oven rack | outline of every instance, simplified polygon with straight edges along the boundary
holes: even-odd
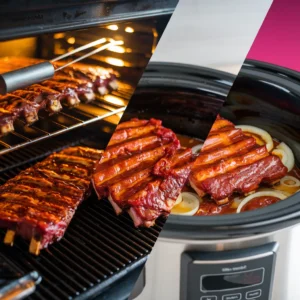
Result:
[[[6,246],[2,243],[6,230],[0,229],[0,259],[18,274],[25,274],[33,270],[38,271],[43,278],[34,294],[28,297],[29,300],[42,300],[51,299],[55,300],[68,299],[82,300],[87,299],[102,299],[103,292],[105,292],[105,299],[115,299],[107,297],[113,286],[132,272],[143,266],[164,224],[164,218],[159,219],[154,227],[137,229],[133,227],[133,223],[127,213],[117,217],[109,202],[105,200],[99,201],[93,193],[78,209],[69,226],[63,239],[59,242],[52,244],[48,249],[42,250],[38,257],[31,255],[28,251],[28,242],[17,237],[13,247]],[[110,136],[104,132],[97,122],[90,125],[91,128],[79,128],[75,130],[77,139],[72,138],[73,132],[47,140],[43,143],[39,143],[20,149],[13,153],[9,153],[2,156],[8,159],[13,154],[26,150],[25,163],[17,165],[11,165],[10,169],[0,172],[0,184],[17,175],[20,171],[41,160],[46,154],[47,142],[51,145],[50,153],[71,145],[78,145],[94,147],[101,149],[105,148]]]
[[[56,114],[50,116],[44,111],[39,112],[39,120],[29,127],[21,120],[16,120],[14,123],[15,131],[5,136],[0,137],[0,156],[4,154],[20,148],[25,147],[31,144],[42,141],[51,137],[59,135],[80,127],[85,126],[100,120],[105,120],[116,125],[117,125],[126,107],[133,92],[133,87],[127,83],[119,82],[119,90],[104,96],[97,96],[97,99],[89,103],[80,103],[79,106],[73,108],[63,107],[62,111]]]

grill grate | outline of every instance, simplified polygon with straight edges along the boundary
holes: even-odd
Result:
[[[49,137],[56,136],[69,131],[95,122],[104,119],[110,119],[113,123],[117,124],[130,99],[133,92],[133,86],[124,82],[119,82],[119,91],[113,91],[110,95],[101,96],[97,96],[97,99],[88,104],[82,103],[75,108],[64,107],[62,111],[49,117],[46,112],[39,112],[39,120],[31,126],[26,126],[24,122],[20,120],[18,120],[14,123],[15,131],[5,136],[0,138],[0,155],[7,153],[12,151],[49,138]]]
[[[108,201],[98,201],[94,194],[79,207],[63,239],[59,242],[42,251],[39,257],[35,257],[28,253],[28,243],[17,237],[13,248],[0,244],[0,257],[16,271],[22,273],[26,273],[32,270],[36,270],[42,275],[43,279],[36,291],[29,299],[85,299],[89,296],[100,294],[107,285],[115,282],[133,269],[144,263],[156,240],[163,225],[164,220],[160,219],[153,228],[145,229],[135,229],[129,215],[122,215],[117,217]],[[0,179],[1,183],[18,174],[20,170],[29,167],[29,162],[34,163],[37,157],[42,158],[45,154],[46,145],[39,144],[21,149],[17,153],[16,160],[24,154],[26,154],[27,163],[7,169],[0,173]],[[82,133],[77,133],[78,139],[72,144],[93,145],[102,140],[104,146],[110,136],[99,132],[92,137],[86,138],[87,129],[81,128]],[[67,141],[74,139],[73,131],[69,136],[57,137],[51,140],[52,148],[49,152],[65,147]],[[5,230],[0,230],[0,240],[4,238]],[[12,154],[8,153],[5,157],[7,161]],[[3,163],[2,159],[5,155],[0,158],[0,162]],[[102,137],[106,136],[106,140]]]

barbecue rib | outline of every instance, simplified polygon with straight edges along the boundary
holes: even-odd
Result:
[[[115,74],[110,71],[98,67],[81,64],[75,64],[56,72],[53,78],[42,82],[38,84],[31,85],[23,90],[18,90],[6,95],[0,97],[0,134],[5,134],[14,130],[13,124],[15,119],[20,117],[24,118],[27,124],[31,124],[38,119],[38,111],[42,109],[52,113],[59,112],[62,108],[61,102],[65,102],[67,105],[72,107],[78,105],[81,101],[88,102],[92,101],[96,98],[96,94],[105,95],[110,89],[114,90],[118,88]],[[41,62],[42,60],[28,58],[12,57],[8,57],[0,59],[0,73],[11,71]],[[63,64],[63,62],[53,64],[56,69]]]
[[[34,254],[38,254],[40,249],[46,248],[50,244],[61,239],[78,206],[89,194],[91,190],[91,175],[94,169],[95,164],[101,157],[102,151],[89,148],[79,147],[72,147],[57,153],[53,154],[43,161],[30,168],[25,170],[15,177],[8,181],[0,187],[0,226],[8,229],[4,242],[9,245],[13,245],[14,235],[19,235],[25,239],[31,240],[29,251]]]
[[[111,139],[100,161],[97,165],[93,180],[94,187],[99,198],[108,198],[117,214],[119,214],[123,211],[127,211],[133,220],[136,227],[141,226],[151,227],[160,215],[168,215],[173,207],[177,198],[189,175],[192,164],[192,154],[191,149],[180,149],[180,143],[175,134],[169,129],[165,128],[161,125],[161,121],[153,119],[147,120],[132,119],[132,120],[120,124]]]
[[[207,194],[219,205],[227,203],[230,196],[234,193],[246,194],[258,188],[261,183],[271,184],[286,175],[287,169],[278,157],[273,155],[268,152],[265,146],[259,146],[256,142],[255,138],[245,135],[241,129],[235,128],[234,124],[218,116],[204,144],[198,157],[194,163],[192,169],[189,179],[191,185],[201,198]]]

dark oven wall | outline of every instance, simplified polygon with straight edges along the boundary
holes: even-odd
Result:
[[[58,1],[52,0],[33,0],[19,1],[5,0],[0,2],[0,40],[12,39],[50,32],[68,31],[75,29],[89,28],[97,25],[141,19],[163,16],[172,14],[179,0],[138,0],[140,1],[132,0],[62,0]]]

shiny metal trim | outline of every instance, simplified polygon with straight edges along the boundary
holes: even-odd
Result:
[[[198,261],[193,261],[193,264],[214,264],[231,263],[236,263],[253,260],[266,257],[276,252],[274,251],[271,251],[261,254],[247,257],[234,259],[222,260],[214,260],[210,261],[206,260],[204,261],[196,260]],[[277,244],[276,247],[277,248],[278,248]]]
[[[229,273],[222,273],[207,275],[202,275],[200,278],[200,291],[205,292],[216,292],[231,291],[243,289],[255,286],[260,285],[264,282],[265,273],[265,269],[263,266],[262,268],[258,268],[246,271],[242,271]],[[202,287],[202,278],[204,277],[222,275],[232,275],[236,274],[249,272],[253,271],[257,271],[255,270],[263,270],[263,274],[261,282],[257,284],[251,285],[244,287],[235,288],[219,290],[203,290]]]

